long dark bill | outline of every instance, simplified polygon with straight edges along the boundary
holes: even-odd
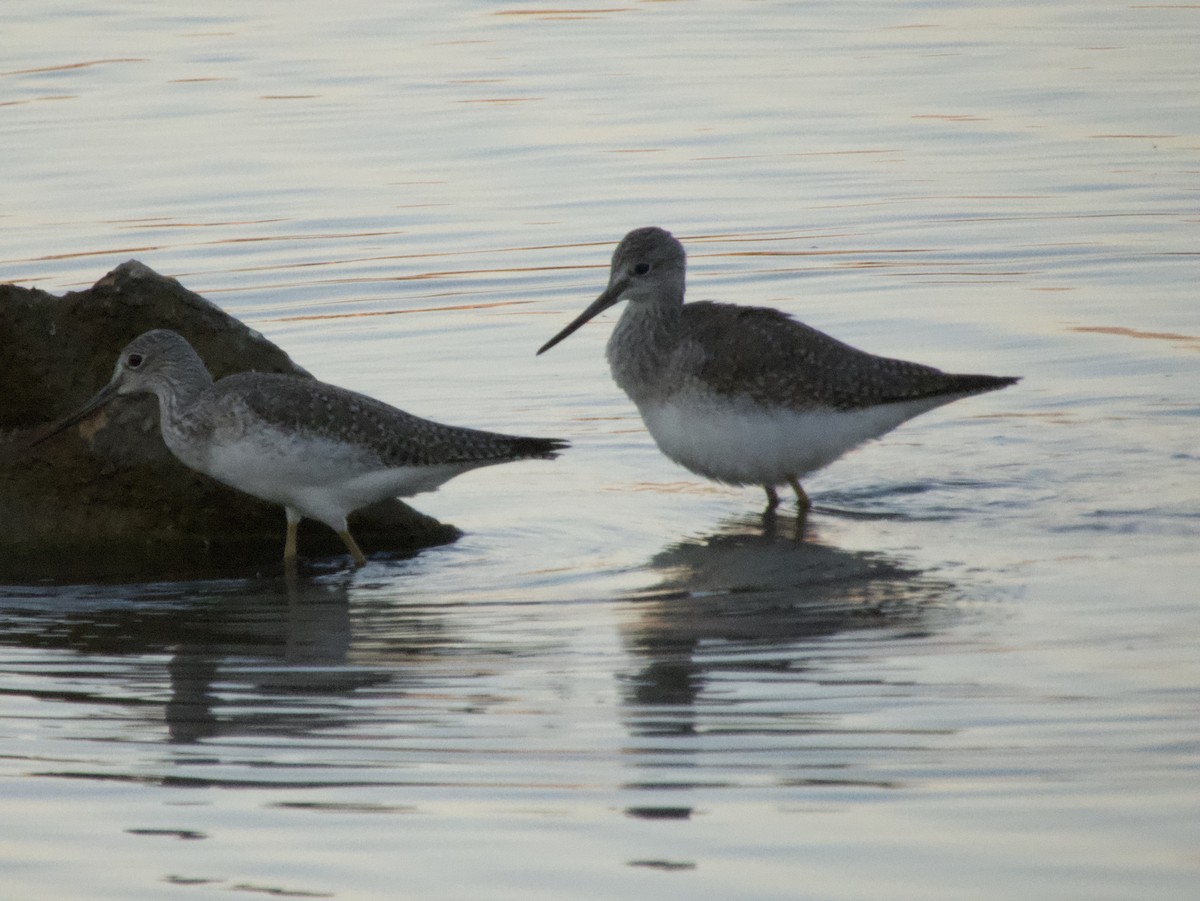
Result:
[[[58,434],[85,419],[94,412],[117,396],[117,386],[113,383],[109,383],[90,400],[76,411],[49,425],[26,446],[26,450],[31,450]]]
[[[619,301],[625,286],[623,283],[612,284],[591,304],[578,316],[547,342],[537,352],[537,356],[550,349],[579,329],[582,325]]]

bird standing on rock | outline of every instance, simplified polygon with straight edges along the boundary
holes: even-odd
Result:
[[[297,526],[303,516],[318,520],[336,531],[358,567],[367,561],[348,529],[346,515],[380,499],[432,491],[451,478],[475,468],[524,459],[551,459],[568,444],[561,440],[513,436],[440,424],[405,412],[370,397],[322,382],[288,375],[251,372],[240,373],[215,381],[189,341],[173,331],[158,329],[141,334],[121,351],[111,381],[80,409],[49,426],[30,446],[35,446],[84,419],[117,396],[150,393],[158,397],[161,432],[165,444],[182,463],[229,486],[285,508],[287,524],[284,560],[290,566],[295,563]]]

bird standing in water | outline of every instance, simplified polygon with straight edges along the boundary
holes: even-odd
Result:
[[[189,341],[173,331],[158,329],[141,334],[121,351],[111,381],[80,409],[48,427],[30,446],[35,446],[80,421],[117,396],[150,393],[158,397],[161,432],[165,444],[182,463],[229,486],[285,508],[287,524],[284,560],[289,566],[295,563],[297,528],[302,516],[321,521],[338,533],[357,566],[367,561],[348,529],[346,518],[352,511],[382,499],[431,491],[455,476],[479,467],[530,458],[553,459],[568,443],[554,439],[520,437],[445,425],[414,416],[370,397],[322,382],[288,375],[244,372],[215,381]]]
[[[698,475],[726,484],[763,486],[771,511],[779,504],[777,486],[791,485],[802,513],[811,506],[800,480],[869,439],[879,437],[911,418],[954,400],[1012,385],[1018,378],[946,373],[932,367],[874,355],[851,347],[774,309],[707,302],[684,303],[686,256],[682,243],[662,228],[648,227],[629,232],[614,251],[607,287],[593,303],[537,351],[546,352],[598,314],[621,301],[629,301],[607,344],[607,358],[615,381],[636,404],[649,432],[665,455]]]

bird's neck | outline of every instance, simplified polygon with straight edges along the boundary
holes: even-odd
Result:
[[[664,303],[660,302],[630,301],[614,329],[607,346],[607,356],[614,379],[623,390],[636,402],[649,398],[652,393],[663,386],[661,373],[679,339],[682,303]]]
[[[198,398],[213,384],[213,378],[198,358],[174,368],[166,374],[156,389],[162,425],[165,434],[169,430],[177,430]]]

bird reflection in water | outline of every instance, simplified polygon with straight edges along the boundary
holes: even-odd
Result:
[[[821,542],[810,525],[772,518],[736,518],[713,535],[681,541],[656,554],[649,564],[662,578],[653,588],[626,599],[621,622],[624,643],[633,661],[622,687],[630,764],[636,772],[628,787],[647,791],[647,803],[625,808],[630,817],[690,817],[688,789],[739,784],[756,770],[751,758],[736,763],[719,751],[736,734],[739,749],[754,748],[793,773],[794,783],[868,784],[874,777],[844,771],[855,752],[847,750],[845,761],[827,753],[820,736],[841,729],[828,701],[832,662],[862,653],[863,642],[849,642],[841,652],[830,641],[858,630],[868,642],[935,634],[953,610],[947,599],[958,590],[883,554],[841,549]],[[813,764],[812,752],[821,753],[822,763]]]
[[[318,574],[306,579],[238,579],[57,589],[43,598],[34,593],[0,608],[0,628],[6,645],[68,652],[117,662],[98,671],[93,695],[104,702],[128,706],[129,716],[167,729],[163,740],[181,746],[209,739],[248,736],[297,737],[346,726],[357,714],[341,700],[364,688],[389,684],[402,693],[426,678],[421,663],[452,642],[440,617],[429,610],[373,601],[359,584],[354,605],[349,597],[354,582],[345,573]],[[125,682],[138,669],[132,661],[165,659],[169,683],[165,705],[127,692]]]

